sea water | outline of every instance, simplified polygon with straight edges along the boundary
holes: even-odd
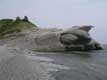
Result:
[[[52,59],[53,59],[53,63],[56,64],[68,67],[70,69],[60,69],[54,72],[55,71],[51,72],[53,76],[51,76],[55,78],[55,80],[107,80],[107,46],[104,46],[104,50],[93,51],[85,52],[75,51],[71,52],[73,51],[69,52],[43,52],[43,54],[37,54],[37,55],[45,57]]]

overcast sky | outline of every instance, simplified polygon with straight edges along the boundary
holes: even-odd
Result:
[[[40,27],[45,28],[56,28],[54,27],[61,28],[68,28],[73,26],[71,25],[93,25],[96,27],[90,32],[93,37],[99,41],[103,43],[107,43],[107,9],[107,0],[0,0],[0,18],[16,18],[14,17],[18,16],[22,17],[26,15],[30,18],[30,20],[36,24]]]

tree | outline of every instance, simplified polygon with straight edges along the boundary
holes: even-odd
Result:
[[[26,16],[24,16],[23,21],[25,21],[29,22],[28,17]]]
[[[16,17],[16,20],[17,22],[21,20],[20,17]]]

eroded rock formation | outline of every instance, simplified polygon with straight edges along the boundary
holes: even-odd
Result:
[[[94,50],[98,50],[102,49],[101,45],[90,36],[89,32],[93,26],[79,26],[81,27],[77,26],[79,27],[74,27],[68,30],[59,32],[48,32],[45,34],[43,34],[36,36],[35,41],[36,45],[36,49],[42,51],[78,51],[76,50],[83,51]]]
[[[62,33],[61,34],[60,40],[63,45],[65,45],[66,49],[67,50],[71,50],[69,51],[76,50],[84,51],[88,50],[86,51],[91,50],[98,50],[102,49],[101,45],[96,41],[92,39],[92,38],[89,33],[89,32],[93,26],[81,26],[79,27],[74,28],[76,27],[74,27],[70,30],[68,30]]]

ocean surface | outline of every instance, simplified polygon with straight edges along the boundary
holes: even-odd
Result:
[[[40,56],[45,57],[52,59],[53,59],[53,62],[52,63],[58,64],[59,66],[59,64],[68,68],[70,69],[59,69],[58,71],[54,71],[50,72],[55,79],[56,80],[107,80],[107,47],[106,45],[102,46],[104,47],[104,50],[93,51],[85,52],[74,51],[72,52],[45,52],[41,53],[41,52],[36,55]]]

